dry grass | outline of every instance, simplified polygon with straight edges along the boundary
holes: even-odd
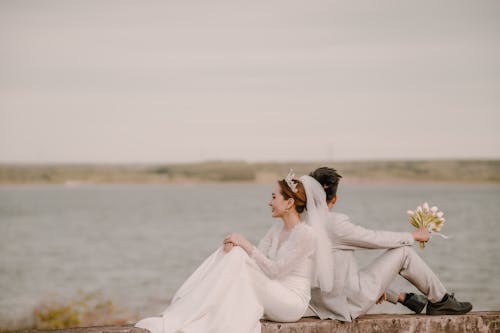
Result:
[[[34,328],[39,329],[57,329],[75,327],[82,327],[108,325],[122,325],[134,322],[138,319],[133,315],[113,304],[111,300],[105,299],[100,292],[88,293],[84,293],[80,292],[77,298],[66,302],[56,299],[44,302],[35,307],[34,312],[35,321]]]
[[[376,161],[354,162],[288,162],[250,163],[237,161],[229,162],[213,161],[200,163],[153,165],[0,165],[0,184],[68,184],[91,183],[156,183],[163,184],[185,182],[268,182],[284,177],[292,166],[297,175],[306,174],[320,166],[334,166],[343,176],[343,181],[350,182],[410,181],[474,183],[500,183],[500,160],[442,160],[440,161]]]

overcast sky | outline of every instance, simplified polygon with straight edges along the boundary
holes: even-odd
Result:
[[[0,1],[0,162],[179,162],[220,159],[225,160],[340,160],[462,158],[500,158],[500,1],[259,1],[66,1]]]

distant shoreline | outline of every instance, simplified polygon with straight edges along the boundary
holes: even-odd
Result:
[[[267,182],[247,181],[219,181],[187,180],[185,181],[159,182],[125,182],[79,182],[75,184],[41,182],[23,183],[0,183],[0,188],[14,187],[18,188],[34,186],[48,186],[74,188],[89,186],[130,186],[139,185],[176,186],[217,185],[263,185],[270,184],[275,180]],[[374,180],[360,179],[346,179],[342,178],[341,183],[347,185],[355,185],[360,184],[367,185],[388,184],[417,185],[436,184],[451,185],[455,184],[460,185],[483,185],[500,186],[500,182],[482,182],[450,180],[425,180],[403,179],[378,179]],[[280,179],[278,176],[276,180]]]
[[[407,161],[319,162],[273,162],[259,163],[211,161],[197,163],[175,164],[128,165],[70,164],[63,165],[49,164],[42,165],[0,164],[0,185],[29,185],[56,184],[68,186],[99,184],[195,184],[229,183],[265,184],[284,177],[288,173],[289,168],[293,168],[297,176],[308,173],[318,167],[327,166],[336,168],[343,177],[343,183],[399,183],[410,184],[423,183],[500,184],[500,160],[431,160],[427,161]]]

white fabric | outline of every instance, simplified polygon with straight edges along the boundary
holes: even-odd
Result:
[[[383,253],[370,264],[360,270],[358,275],[359,279],[356,289],[352,288],[348,291],[353,294],[348,298],[350,311],[353,319],[367,312],[375,303],[395,278],[398,274],[405,278],[424,294],[432,302],[437,302],[441,300],[446,293],[446,289],[434,273],[412,247],[407,246],[389,249]]]
[[[315,235],[310,227],[302,223],[292,229],[288,238],[278,248],[277,243],[283,228],[280,224],[271,228],[257,248],[253,248],[251,258],[239,247],[234,247],[227,255],[221,248],[207,258],[185,282],[177,292],[168,308],[159,317],[145,318],[134,326],[147,329],[153,333],[172,333],[176,332],[189,333],[260,333],[260,318],[264,315],[271,320],[287,322],[299,320],[306,311],[310,298],[310,277],[312,273],[315,244]]]
[[[368,229],[356,224],[352,223],[347,215],[335,212],[329,212],[326,224],[326,230],[331,241],[333,250],[345,250],[368,249],[383,249],[394,248],[413,244],[414,240],[410,232],[398,232],[374,230]]]
[[[441,298],[446,291],[437,277],[421,258],[410,247],[414,242],[412,235],[407,232],[399,232],[379,231],[367,229],[352,223],[346,215],[332,212],[328,214],[327,229],[328,236],[331,240],[333,262],[335,269],[332,279],[334,284],[333,290],[329,293],[325,293],[318,289],[312,290],[311,310],[322,319],[329,318],[350,321],[369,310],[394,278],[399,273],[418,288],[432,300]],[[354,249],[384,249],[388,250],[366,268],[360,270],[354,257]]]
[[[301,218],[315,230],[317,239],[316,246],[315,268],[312,283],[314,287],[318,287],[324,292],[331,292],[333,285],[332,277],[334,274],[334,269],[331,251],[332,244],[326,232],[326,222],[328,215],[328,208],[326,202],[326,194],[321,184],[312,177],[306,175],[299,178],[302,183],[303,183],[307,199],[307,204],[306,209]]]

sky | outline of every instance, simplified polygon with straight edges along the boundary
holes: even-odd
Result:
[[[277,161],[443,159],[500,159],[500,1],[333,1],[258,0],[248,1],[97,1],[93,0],[31,1],[0,0],[0,163],[170,163],[214,160]]]

